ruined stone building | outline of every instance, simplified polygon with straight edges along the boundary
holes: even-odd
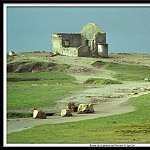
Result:
[[[82,28],[81,33],[56,33],[52,34],[52,49],[54,53],[59,53],[63,55],[73,56],[84,57],[108,57],[108,44],[106,44],[106,33],[94,23],[90,23],[88,24]]]

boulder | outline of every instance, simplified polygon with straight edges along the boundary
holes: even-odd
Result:
[[[79,104],[78,108],[77,113],[93,113],[94,111],[93,105],[95,104],[90,103],[88,104]]]
[[[61,115],[62,117],[67,116],[65,117],[72,116],[71,110],[69,109],[62,109],[61,111]]]
[[[144,81],[149,82],[150,80],[149,78],[145,78]]]
[[[33,114],[33,118],[46,119],[46,113],[42,110],[38,109],[34,109]]]
[[[77,112],[78,106],[77,106],[73,103],[68,103],[67,109],[70,109],[72,113],[73,112]]]

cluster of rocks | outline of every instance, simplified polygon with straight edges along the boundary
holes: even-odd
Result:
[[[146,87],[140,87],[136,88],[124,89],[119,90],[121,91],[120,92],[128,93],[136,95],[136,94],[145,92],[149,92],[150,90],[150,88]]]
[[[72,112],[77,112],[77,114],[89,113],[93,113],[94,111],[93,105],[95,105],[93,103],[89,103],[76,105],[73,103],[69,103],[66,109],[62,109],[61,114],[61,116],[72,116]]]
[[[91,103],[83,104],[76,105],[73,103],[68,103],[67,107],[66,108],[61,110],[60,114],[62,117],[66,117],[74,115],[72,113],[76,112],[78,114],[89,113],[93,113],[94,111],[93,105],[95,104]],[[44,110],[40,109],[34,109],[33,112],[33,118],[46,119],[48,115],[49,116],[53,116],[55,114],[53,113],[46,113]]]

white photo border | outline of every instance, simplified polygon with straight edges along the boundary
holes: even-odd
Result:
[[[7,113],[7,71],[7,11],[8,7],[49,7],[92,7],[115,7],[149,7],[150,5],[150,3],[73,3],[75,4],[69,3],[3,3],[3,90],[4,88],[3,99],[3,146],[6,147],[149,147],[150,145],[150,144],[123,144],[125,143],[117,144],[75,144],[7,144],[7,117],[6,119]]]

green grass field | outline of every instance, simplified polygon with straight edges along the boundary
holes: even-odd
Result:
[[[150,94],[146,94],[148,95],[143,95],[136,98],[130,99],[129,102],[130,103],[136,107],[136,111],[124,114],[111,116],[83,121],[74,122],[70,123],[66,123],[51,125],[43,125],[35,127],[34,128],[14,133],[11,133],[7,135],[8,140],[7,143],[19,143],[38,144],[36,143],[43,144],[76,144],[101,143],[134,143],[138,144],[145,143],[149,143],[150,141],[150,103],[149,98],[150,100]]]
[[[8,73],[7,80],[7,107],[8,111],[19,110],[24,109],[28,110],[32,108],[49,107],[51,107],[55,105],[57,101],[69,95],[74,91],[81,89],[84,85],[76,83],[74,78],[60,72],[45,72],[33,73],[27,72],[29,73]]]
[[[7,76],[7,105],[8,111],[17,109],[21,109],[25,108],[29,109],[33,107],[54,106],[55,102],[68,95],[72,93],[71,92],[75,90],[79,90],[81,88],[86,86],[86,85],[76,83],[74,78],[65,74],[61,72],[41,72],[37,73],[26,72],[22,73],[8,73]],[[111,70],[115,72],[115,78],[122,81],[144,81],[145,78],[150,78],[150,67],[142,66],[138,66],[123,64],[111,63],[110,65],[109,63],[107,69]],[[92,79],[92,84],[96,84],[100,85],[106,82],[107,80],[96,79],[96,80]],[[118,81],[114,83],[120,83]]]
[[[108,65],[107,69],[108,69],[115,72],[117,74],[114,77],[119,80],[128,81],[144,81],[145,78],[150,78],[150,67],[146,66],[132,65],[126,64],[112,63],[108,63]]]

